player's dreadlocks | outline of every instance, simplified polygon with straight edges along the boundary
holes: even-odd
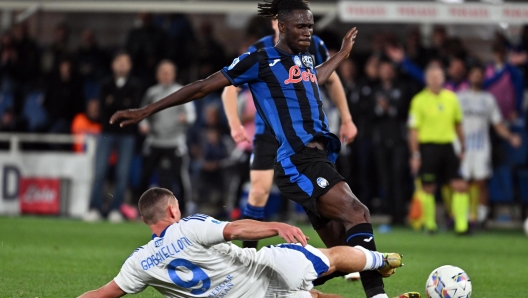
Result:
[[[302,0],[264,0],[264,2],[258,4],[258,15],[268,18],[272,18],[273,19],[277,18],[281,19],[289,15],[292,11],[297,10],[310,10],[308,6],[308,1]]]

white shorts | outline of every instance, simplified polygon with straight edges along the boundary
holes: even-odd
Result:
[[[272,257],[274,261],[274,273],[270,280],[270,284],[266,293],[266,298],[278,298],[282,297],[295,298],[312,298],[309,292],[313,287],[312,282],[324,273],[328,271],[330,264],[329,259],[319,250],[309,245],[303,247],[299,244],[283,244],[264,248]]]
[[[489,150],[471,150],[465,152],[464,158],[461,165],[461,170],[463,178],[467,180],[480,180],[490,178],[492,173],[491,164],[491,155]]]

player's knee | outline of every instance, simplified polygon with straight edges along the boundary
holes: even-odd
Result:
[[[344,217],[349,221],[352,223],[364,222],[367,221],[367,223],[370,216],[370,212],[368,208],[356,198],[352,198],[348,203],[346,207],[347,208],[343,208],[343,212],[345,213]]]
[[[427,193],[429,194],[433,194],[435,192],[436,186],[435,184],[431,183],[426,183],[428,184],[423,184],[422,186],[422,190]]]
[[[455,192],[465,192],[468,190],[468,186],[466,181],[462,179],[458,179],[451,182],[451,186]]]
[[[264,205],[267,201],[270,191],[269,189],[255,185],[251,188],[250,192],[249,201],[252,205],[259,206]]]

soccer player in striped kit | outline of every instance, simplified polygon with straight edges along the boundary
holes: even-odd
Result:
[[[258,114],[255,115],[255,136],[249,136],[238,114],[238,107],[237,103],[239,88],[233,86],[229,86],[224,89],[222,96],[224,107],[234,141],[239,144],[253,141],[253,150],[250,161],[250,177],[251,187],[249,192],[247,204],[243,211],[243,218],[247,219],[264,220],[264,211],[273,182],[275,161],[279,144],[269,128]],[[328,94],[339,111],[341,118],[340,139],[342,143],[351,142],[357,133],[357,129],[352,120],[344,90],[338,75],[334,72],[329,78],[325,85]],[[318,36],[313,35],[308,52],[313,55],[315,65],[320,65],[329,59],[329,54],[325,44]],[[278,42],[280,34],[278,27],[278,20],[274,18],[271,22],[276,33],[262,38],[248,48],[247,52],[254,52],[267,47],[272,47]],[[243,247],[257,247],[258,241],[243,241]]]

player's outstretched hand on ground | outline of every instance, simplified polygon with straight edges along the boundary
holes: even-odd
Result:
[[[310,238],[305,235],[304,235],[302,231],[297,227],[292,226],[287,224],[281,223],[279,227],[278,228],[278,235],[283,239],[289,243],[299,243],[303,245],[301,246],[306,246],[309,239]]]
[[[340,51],[343,51],[341,52],[346,53],[346,55],[345,59],[348,58],[349,55],[354,45],[356,36],[357,36],[358,31],[355,26],[346,34],[343,40],[342,46]]]
[[[136,109],[122,110],[117,112],[113,114],[110,120],[110,124],[119,124],[120,128],[128,125],[135,124],[139,122],[148,116],[148,111],[144,108],[139,108],[141,109]]]

